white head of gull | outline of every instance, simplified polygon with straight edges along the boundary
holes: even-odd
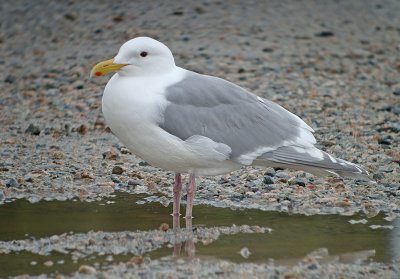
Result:
[[[153,39],[145,37],[138,37],[123,44],[115,58],[96,64],[91,71],[91,76],[101,76],[110,72],[116,72],[108,83],[104,91],[102,106],[105,119],[114,134],[132,152],[152,165],[175,172],[173,217],[179,217],[179,213],[182,183],[181,173],[189,174],[186,215],[187,220],[192,219],[192,209],[195,190],[195,177],[228,173],[244,166],[254,165],[302,170],[320,176],[334,175],[355,178],[367,178],[368,172],[358,165],[334,157],[314,146],[316,141],[313,135],[314,130],[298,117],[277,104],[257,96],[242,88],[223,79],[196,73],[176,66],[171,52],[167,46]]]

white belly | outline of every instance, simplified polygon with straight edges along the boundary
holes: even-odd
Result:
[[[158,125],[162,119],[161,113],[167,104],[166,100],[162,93],[157,91],[153,85],[160,86],[160,82],[156,80],[144,83],[139,79],[134,79],[126,77],[121,77],[117,74],[112,77],[107,85],[103,97],[103,113],[107,123],[113,132],[124,145],[136,155],[143,159],[152,165],[165,169],[181,173],[192,173],[198,175],[216,175],[229,172],[240,167],[237,163],[232,162],[228,160],[222,161],[210,160],[199,155],[194,152],[187,146],[185,142],[161,129]],[[177,77],[174,76],[169,80],[172,84],[176,82]]]

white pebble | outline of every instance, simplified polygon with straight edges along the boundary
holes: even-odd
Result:
[[[50,260],[43,263],[43,265],[47,267],[50,267],[54,265],[53,261]]]
[[[168,207],[170,203],[170,199],[166,197],[162,196],[164,197],[161,197],[159,201],[164,207]]]
[[[347,221],[351,224],[365,224],[369,222],[365,219],[355,220],[352,219],[352,220]]]
[[[242,257],[247,259],[251,254],[251,253],[247,247],[243,247],[240,251],[239,253]]]
[[[391,229],[389,230],[393,229],[393,226],[391,225],[370,225],[369,227],[372,229],[377,229],[381,228],[382,229]]]

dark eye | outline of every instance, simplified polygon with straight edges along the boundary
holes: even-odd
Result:
[[[144,51],[140,53],[141,58],[142,57],[146,57],[148,54],[148,53]]]

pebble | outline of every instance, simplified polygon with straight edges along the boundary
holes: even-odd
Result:
[[[11,84],[15,82],[15,77],[11,75],[7,75],[5,79],[4,78],[4,82],[9,83]]]
[[[96,269],[94,267],[87,265],[81,265],[78,270],[78,272],[84,274],[91,275],[96,273]]]
[[[160,228],[160,230],[165,232],[169,230],[169,225],[166,223],[162,223],[160,226],[159,230]]]
[[[53,242],[58,242],[60,238],[58,235],[54,235],[50,237],[50,241]]]
[[[104,119],[98,118],[97,118],[94,124],[94,128],[97,129],[103,129],[105,128],[105,124]]]
[[[123,173],[124,171],[124,169],[120,166],[116,166],[118,165],[114,166],[112,170],[112,174],[116,174],[119,175]]]
[[[253,181],[257,179],[258,177],[252,174],[248,174],[250,175],[247,175],[246,180],[249,181]]]
[[[267,185],[272,184],[273,184],[275,183],[271,177],[267,175],[265,177],[264,175],[263,182],[265,184],[269,184]]]
[[[95,178],[96,177],[92,174],[86,171],[83,171],[80,176],[82,179],[90,179],[94,180]]]
[[[330,37],[334,36],[334,33],[331,31],[322,31],[320,32],[315,34],[316,37]]]
[[[33,182],[33,180],[32,176],[28,175],[25,175],[24,177],[24,181],[27,182]]]
[[[116,149],[112,149],[108,151],[103,153],[103,159],[112,160],[117,160],[119,157],[118,151]]]
[[[140,180],[136,179],[132,179],[128,181],[128,185],[133,186],[139,185],[143,185],[143,182]]]
[[[128,262],[128,264],[133,265],[141,265],[144,261],[143,257],[141,256],[133,256]]]
[[[121,153],[124,154],[132,154],[130,150],[124,147],[123,146],[120,150]]]
[[[370,225],[369,227],[372,229],[376,230],[377,229],[387,229],[391,230],[395,227],[392,225]]]
[[[159,198],[159,202],[165,207],[168,207],[171,201],[170,200],[170,199],[164,196]]]
[[[386,145],[391,145],[392,142],[391,142],[390,138],[386,137],[385,138],[379,139],[378,142],[379,144]]]
[[[373,174],[373,179],[376,180],[381,180],[385,178],[385,176],[383,172],[380,172]]]
[[[16,179],[13,178],[9,179],[6,183],[6,187],[19,187],[19,184]]]
[[[348,221],[350,224],[365,224],[369,222],[365,219],[355,220],[352,219]]]
[[[271,177],[275,176],[276,172],[273,168],[267,168],[264,173],[264,175],[271,176]]]
[[[389,173],[394,171],[394,168],[393,167],[389,165],[384,165],[386,166],[380,166],[378,169],[379,172]]]
[[[389,216],[387,216],[383,219],[389,222],[391,222],[395,220],[395,218],[396,220],[398,216],[392,212],[387,215]]]
[[[277,188],[273,185],[266,185],[268,186],[264,187],[265,191],[268,192],[275,190]]]
[[[66,13],[65,15],[64,13],[64,18],[71,21],[75,21],[77,19],[77,15],[74,13]]]
[[[251,253],[247,247],[243,247],[239,252],[239,253],[242,257],[246,259],[250,257],[249,256],[251,255]]]
[[[29,202],[31,203],[35,203],[39,202],[42,198],[43,197],[37,196],[30,196],[28,199]]]
[[[285,179],[289,179],[290,177],[287,172],[282,171],[278,171],[275,175],[276,177]]]
[[[50,267],[54,265],[54,262],[50,260],[46,261],[42,264],[45,265],[43,266]]]
[[[303,181],[299,178],[293,178],[289,180],[288,183],[290,185],[294,185],[305,186],[305,182]]]
[[[115,15],[117,16],[113,16],[112,19],[114,22],[119,22],[123,21],[123,16],[119,15]]]
[[[78,133],[83,135],[86,134],[88,129],[86,125],[85,124],[81,124],[77,129],[76,127],[76,130]]]
[[[30,124],[26,130],[25,129],[25,133],[28,133],[32,135],[40,135],[40,131],[41,132],[39,127],[33,124]]]
[[[398,122],[392,122],[388,123],[389,128],[392,132],[396,133],[400,133],[400,123]]]
[[[113,182],[116,183],[121,183],[121,180],[117,177],[115,175],[111,175],[110,177]]]

